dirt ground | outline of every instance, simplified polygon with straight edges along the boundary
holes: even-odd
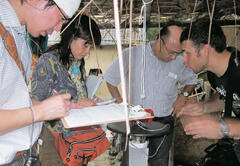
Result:
[[[190,136],[185,135],[183,128],[180,122],[180,120],[177,120],[175,124],[175,128],[174,133],[175,131],[174,148],[174,161],[175,165],[191,165],[195,166],[199,165],[201,161],[206,154],[203,150],[211,144],[216,143],[216,140],[200,139],[194,139]]]

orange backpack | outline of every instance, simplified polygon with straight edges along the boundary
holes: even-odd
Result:
[[[75,134],[75,135],[71,136],[70,138],[64,139],[62,134],[60,133],[56,133],[52,131],[51,132],[55,137],[55,146],[64,164],[68,166],[83,166],[87,165],[88,162],[94,159],[98,156],[100,155],[108,149],[109,149],[110,145],[105,133],[100,126],[87,126],[89,127],[84,127],[78,128],[74,130]]]

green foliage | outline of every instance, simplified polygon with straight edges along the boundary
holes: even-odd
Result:
[[[199,73],[198,74],[198,78],[200,78],[204,80],[204,81],[208,81],[207,75],[207,71],[205,70]]]
[[[149,41],[156,40],[159,33],[159,28],[148,28],[147,33],[147,40]]]

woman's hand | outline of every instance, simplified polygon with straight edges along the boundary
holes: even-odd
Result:
[[[102,99],[98,97],[95,95],[94,95],[92,100],[96,103],[97,103],[102,101]]]
[[[86,98],[79,98],[78,100],[78,104],[83,107],[94,106],[96,106],[96,104],[92,99]]]
[[[71,102],[70,105],[70,109],[80,109],[85,107],[83,106],[73,102]]]

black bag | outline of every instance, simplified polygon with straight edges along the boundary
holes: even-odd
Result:
[[[205,149],[206,155],[204,158],[203,163],[204,166],[240,166],[240,164],[235,153],[233,143],[234,143],[233,139],[227,138],[223,138],[225,139],[221,139],[215,144],[213,144],[209,146]]]

